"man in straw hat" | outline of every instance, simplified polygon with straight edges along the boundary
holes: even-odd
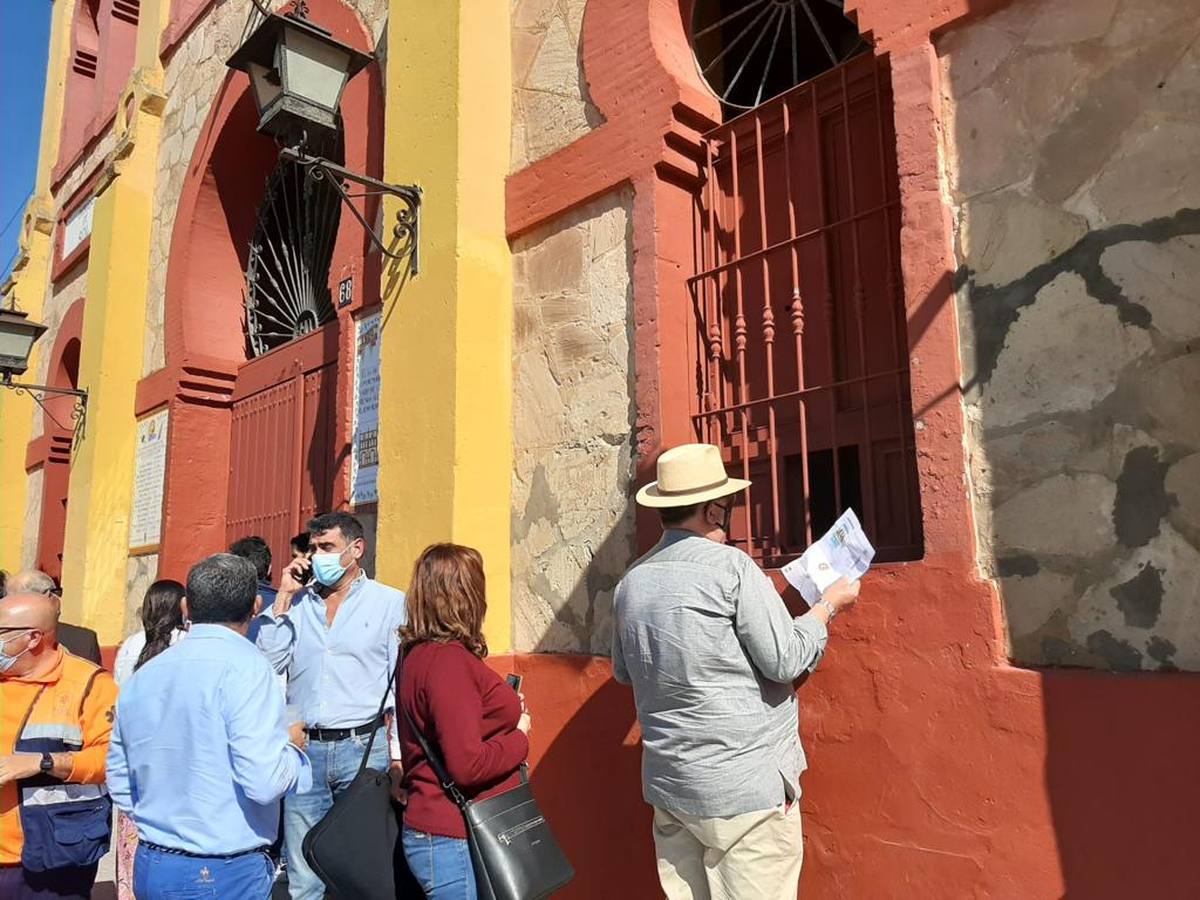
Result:
[[[633,687],[643,743],[643,793],[654,810],[653,827],[660,880],[668,900],[796,898],[803,853],[799,802],[799,776],[807,766],[799,738],[794,680],[815,669],[826,647],[829,621],[856,601],[860,584],[841,579],[803,616],[792,618],[772,583],[745,552],[726,544],[733,505],[750,482],[728,477],[717,446],[689,443],[664,452],[657,462],[658,480],[639,491],[638,504],[660,510],[664,533],[657,545],[627,571],[614,596],[613,677]]]

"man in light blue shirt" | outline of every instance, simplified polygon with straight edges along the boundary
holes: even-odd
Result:
[[[135,867],[135,893],[140,900],[197,895],[185,892],[201,890],[218,899],[268,898],[275,870],[266,852],[279,828],[279,798],[292,791],[309,789],[313,774],[303,747],[306,739],[298,724],[289,730],[274,672],[245,636],[257,606],[257,577],[252,563],[229,554],[219,554],[199,562],[189,573],[182,612],[193,623],[186,637],[145,664],[122,687],[107,760],[107,784],[114,803],[136,822],[139,838]]]
[[[309,521],[311,560],[300,556],[284,571],[270,618],[261,616],[257,644],[278,673],[287,673],[287,700],[304,722],[313,762],[313,787],[284,799],[284,832],[290,896],[295,900],[318,900],[324,896],[324,885],[303,859],[301,849],[304,836],[323,817],[354,778],[369,741],[374,737],[368,766],[389,771],[398,792],[400,757],[394,734],[385,734],[385,722],[377,718],[382,698],[398,659],[398,630],[406,621],[404,593],[369,579],[359,565],[366,548],[362,525],[353,515],[335,511]],[[392,722],[393,700],[386,702],[384,720]]]

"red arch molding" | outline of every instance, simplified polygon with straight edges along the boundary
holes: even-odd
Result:
[[[27,444],[25,467],[27,473],[41,467],[43,472],[42,503],[36,565],[56,579],[61,579],[61,559],[65,536],[66,504],[68,496],[70,456],[73,442],[72,415],[75,399],[70,397],[57,397],[50,395],[44,401],[50,415],[43,416],[43,433]],[[78,378],[79,350],[81,344],[85,298],[79,298],[71,304],[57,328],[47,370],[46,384],[53,387],[76,388]],[[51,415],[63,426],[57,425]]]
[[[166,406],[170,411],[159,577],[183,578],[191,562],[224,546],[225,509],[230,459],[230,409],[238,368],[246,362],[242,302],[244,256],[257,213],[257,199],[278,152],[272,140],[255,134],[257,115],[246,75],[231,71],[218,91],[188,166],[172,232],[164,300],[165,367],[139,382],[135,408],[139,417]],[[331,283],[352,276],[356,287],[355,303],[339,310],[339,325],[322,331],[338,343],[337,409],[339,437],[349,437],[354,329],[348,326],[352,313],[378,302],[380,272],[377,254],[367,255],[368,241],[348,210],[344,210],[331,264]],[[377,176],[382,172],[382,76],[375,62],[348,84],[342,100],[346,166]],[[371,36],[351,9],[337,0],[310,0],[310,18],[351,46],[369,53],[374,50]],[[302,364],[288,344],[270,356],[282,375]]]

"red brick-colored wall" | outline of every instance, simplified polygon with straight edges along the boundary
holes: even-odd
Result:
[[[801,688],[802,732],[812,768],[803,782],[806,849],[803,896],[858,898],[1182,898],[1200,895],[1200,875],[1189,855],[1200,830],[1186,824],[1200,797],[1195,757],[1200,747],[1200,679],[1186,675],[1121,676],[1094,672],[1018,670],[1007,663],[1002,613],[993,587],[977,575],[973,519],[967,490],[949,213],[939,186],[940,88],[931,34],[1001,7],[1005,0],[851,0],[847,9],[890,59],[902,207],[901,251],[926,552],[921,562],[877,567],[867,578],[859,608],[836,623],[823,667]],[[715,103],[699,89],[675,0],[592,0],[586,9],[582,56],[591,96],[607,120],[575,143],[511,176],[508,187],[509,236],[516,237],[624,184],[632,184],[639,473],[648,479],[658,450],[689,438],[686,365],[682,365],[684,279],[690,272],[690,191],[695,183],[695,138],[717,114]],[[523,655],[494,662],[521,671],[534,720],[535,786],[580,873],[565,897],[658,897],[647,809],[641,805],[632,697],[608,678],[607,662],[589,658]],[[654,536],[654,522],[643,519],[638,532],[643,545]]]

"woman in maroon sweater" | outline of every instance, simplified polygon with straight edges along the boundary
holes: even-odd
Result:
[[[467,798],[486,797],[519,784],[519,768],[528,755],[530,718],[519,695],[481,660],[488,654],[481,628],[486,610],[484,566],[478,550],[451,544],[437,544],[426,549],[417,562],[407,598],[407,625],[400,631],[405,650],[399,673],[400,735],[407,802],[402,839],[406,860],[430,900],[475,900],[477,895],[463,816],[443,790],[412,731],[410,719],[443,759],[450,776]]]

